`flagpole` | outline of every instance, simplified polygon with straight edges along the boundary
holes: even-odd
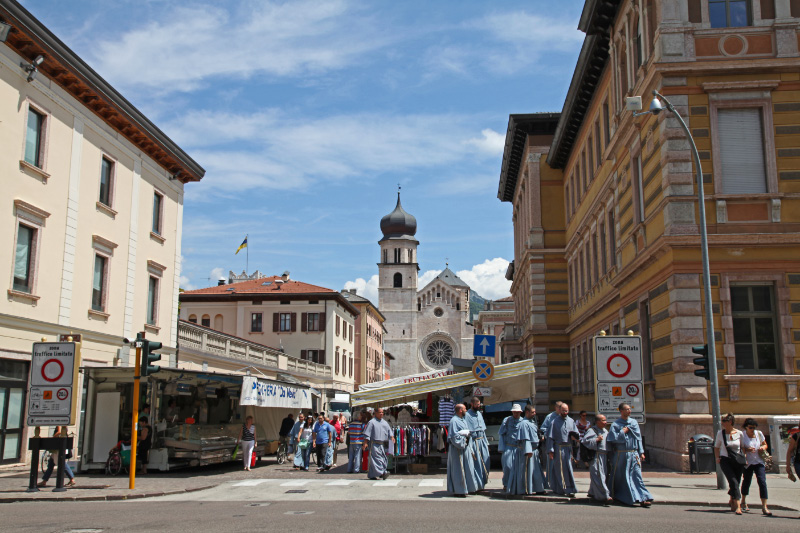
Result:
[[[246,250],[247,253],[246,258],[246,265],[245,274],[249,276],[249,235],[246,235],[246,239],[247,243]]]

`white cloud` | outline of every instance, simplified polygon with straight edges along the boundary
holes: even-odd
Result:
[[[571,50],[576,44],[581,44],[585,36],[581,31],[577,29],[576,19],[571,16],[557,18],[528,13],[523,11],[490,14],[472,23],[475,27],[486,31],[493,35],[496,40],[514,43],[524,43],[525,47],[540,47],[540,50],[528,50],[533,51]]]
[[[493,155],[502,155],[505,147],[505,136],[502,134],[488,128],[481,131],[482,138],[472,138],[465,141],[465,144],[473,147],[482,152]]]
[[[442,272],[442,270],[428,270],[418,277],[418,288],[421,289],[423,288]]]
[[[305,190],[316,181],[339,181],[356,177],[371,179],[388,168],[397,173],[416,169],[435,168],[454,164],[468,157],[484,159],[502,154],[503,137],[490,129],[483,129],[479,138],[476,134],[475,118],[446,114],[439,115],[371,113],[370,112],[303,119],[274,109],[244,114],[210,111],[188,112],[165,127],[175,141],[191,150],[193,155],[208,171],[199,188],[204,196],[210,187],[222,193],[260,188],[275,190]]]
[[[378,305],[378,275],[373,275],[368,281],[362,278],[358,278],[354,281],[349,281],[345,283],[344,288],[347,289],[357,289],[357,294],[368,299],[376,306]]]
[[[221,277],[222,278],[228,279],[228,275],[222,267],[216,267],[211,270],[209,276],[215,286],[217,282]]]
[[[97,69],[115,83],[125,86],[144,86],[164,93],[195,90],[207,80],[223,76],[242,79],[258,75],[279,78],[323,73],[342,68],[355,62],[368,52],[380,48],[389,42],[389,32],[363,13],[359,6],[344,0],[324,2],[306,0],[279,3],[254,1],[230,3],[194,4],[170,8],[160,14],[161,22],[152,21],[112,39],[98,42],[94,48]]]
[[[469,270],[460,270],[455,273],[475,291],[483,297],[493,300],[505,297],[510,295],[511,282],[505,278],[506,270],[510,262],[502,258],[486,259],[482,264],[476,265]]]
[[[179,281],[179,287],[184,290],[193,290],[197,288],[197,286],[190,282],[190,278],[186,276],[180,276]]]

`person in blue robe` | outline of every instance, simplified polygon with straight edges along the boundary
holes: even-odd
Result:
[[[547,434],[547,450],[551,463],[550,468],[552,476],[549,480],[550,488],[554,493],[574,497],[577,490],[575,485],[572,467],[572,442],[577,439],[577,428],[573,419],[568,416],[569,406],[563,402],[559,409],[559,416],[554,417]]]
[[[544,494],[546,490],[545,479],[542,469],[539,454],[539,438],[535,407],[529,404],[525,406],[524,413],[525,422],[531,427],[528,429],[532,453],[526,457],[526,494]]]
[[[456,404],[455,409],[455,414],[451,419],[449,424],[448,439],[449,444],[447,466],[447,492],[456,497],[465,497],[469,493],[474,494],[480,487],[478,481],[475,477],[475,471],[474,462],[476,458],[474,444],[470,437],[471,432],[465,419],[466,409],[465,404]]]
[[[545,440],[545,447],[546,449],[546,438],[547,436],[553,421],[559,414],[560,408],[563,402],[559,401],[555,401],[555,410],[547,415],[541,425],[541,432]],[[552,476],[550,458],[545,448],[543,452],[543,457],[540,458],[543,464],[543,471],[545,478],[545,488],[550,488],[549,483]]]
[[[503,485],[504,491],[509,494],[526,494],[526,473],[527,459],[532,452],[530,430],[529,424],[521,417],[523,411],[519,404],[513,404],[511,410],[512,416],[505,418],[499,430],[499,436],[502,447]]]
[[[612,496],[607,484],[608,468],[608,431],[606,428],[607,420],[604,414],[597,414],[595,418],[595,424],[588,428],[580,442],[587,448],[595,452],[594,458],[589,462],[590,468],[590,486],[588,495],[595,500],[602,502],[606,504],[612,500]]]
[[[387,470],[388,464],[387,453],[389,446],[389,442],[394,443],[395,439],[391,426],[383,419],[384,415],[384,411],[381,407],[374,411],[374,416],[368,423],[364,431],[364,449],[369,449],[369,460],[368,475],[369,479],[376,479],[380,477],[385,480],[389,477]]]
[[[485,486],[488,481],[490,465],[490,460],[488,444],[485,433],[486,427],[480,408],[480,399],[477,397],[473,397],[471,403],[471,408],[465,413],[465,420],[470,430],[470,435],[474,444],[477,458],[474,462],[475,470],[475,477],[478,482],[481,489]]]
[[[622,403],[619,407],[621,417],[612,424],[608,437],[608,442],[613,446],[610,470],[610,476],[611,491],[613,498],[628,505],[634,505],[638,503],[644,507],[650,507],[653,498],[644,485],[641,468],[641,463],[645,458],[642,436],[638,422],[630,417],[631,411],[630,404]]]
[[[291,448],[294,452],[293,467],[296,469],[300,469],[304,468],[303,456],[302,451],[299,447],[297,441],[303,426],[305,425],[305,415],[301,412],[298,416],[297,420],[289,434],[289,441],[291,444]]]

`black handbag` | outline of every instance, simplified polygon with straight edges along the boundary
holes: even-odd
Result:
[[[736,462],[741,465],[747,465],[746,455],[740,452],[735,452],[731,450],[731,448],[727,446],[727,441],[724,429],[720,431],[722,431],[723,440],[728,454],[728,457]]]

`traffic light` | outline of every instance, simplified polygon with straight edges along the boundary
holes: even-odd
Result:
[[[707,380],[710,380],[709,365],[709,359],[708,344],[701,346],[696,346],[691,349],[693,353],[702,356],[693,359],[694,364],[703,367],[700,369],[694,370],[694,374],[699,377],[702,377]]]
[[[143,339],[141,367],[141,376],[144,377],[157,372],[160,370],[160,366],[154,366],[153,363],[161,360],[162,355],[154,352],[161,349],[163,345],[161,342],[151,341]]]

